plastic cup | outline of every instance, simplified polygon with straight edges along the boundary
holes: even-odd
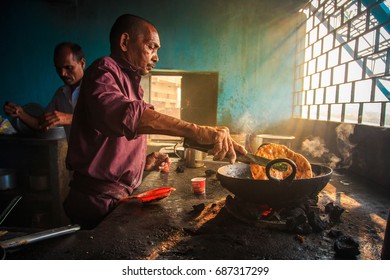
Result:
[[[196,194],[204,194],[206,189],[206,178],[202,177],[198,177],[191,179],[193,193]]]

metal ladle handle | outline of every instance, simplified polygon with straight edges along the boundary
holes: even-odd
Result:
[[[294,161],[291,160],[286,158],[279,158],[277,159],[271,160],[266,166],[266,174],[269,180],[274,182],[278,184],[282,184],[291,185],[296,175],[297,169],[297,167]],[[292,167],[292,170],[291,174],[284,179],[281,180],[276,178],[271,175],[270,171],[273,165],[279,163],[286,163]]]
[[[178,149],[177,148],[178,145],[184,143],[182,142],[177,142],[174,146],[173,148],[174,150],[175,155],[181,159],[184,159],[184,151],[182,155],[180,154]]]

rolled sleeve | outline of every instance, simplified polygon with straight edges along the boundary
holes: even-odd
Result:
[[[153,109],[155,108],[151,105],[143,101],[134,101],[129,104],[129,106],[125,112],[122,123],[123,125],[124,131],[124,135],[125,135],[127,139],[133,139],[137,137],[137,128],[139,121],[141,118],[144,111],[149,108],[149,109]]]

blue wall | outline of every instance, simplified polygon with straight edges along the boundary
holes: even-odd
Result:
[[[108,36],[111,25],[118,16],[124,13],[133,13],[145,17],[154,23],[159,30],[162,47],[159,53],[160,59],[157,69],[171,69],[219,72],[218,125],[228,125],[233,132],[262,132],[273,124],[291,118],[294,53],[294,32],[299,15],[297,11],[302,0],[288,1],[258,0],[225,1],[221,0],[160,0],[138,1],[66,0],[58,1],[48,0],[16,1],[2,2],[0,55],[2,64],[1,82],[2,86],[0,100],[2,105],[7,99],[21,104],[36,102],[46,106],[57,87],[61,85],[61,81],[54,71],[52,56],[54,46],[60,41],[69,40],[78,42],[84,49],[88,65],[96,58],[109,54]]]

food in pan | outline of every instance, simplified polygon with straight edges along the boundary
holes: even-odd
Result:
[[[256,152],[256,155],[267,158],[271,160],[282,158],[287,158],[291,160],[296,164],[297,168],[295,179],[312,178],[312,171],[310,162],[302,155],[293,151],[286,146],[281,144],[269,143],[260,146]],[[253,179],[258,180],[267,180],[268,178],[266,174],[266,167],[251,163],[250,167]],[[292,171],[292,167],[288,164],[288,170],[283,172],[275,169],[271,168],[270,173],[273,177],[280,180],[284,179],[290,175]]]

